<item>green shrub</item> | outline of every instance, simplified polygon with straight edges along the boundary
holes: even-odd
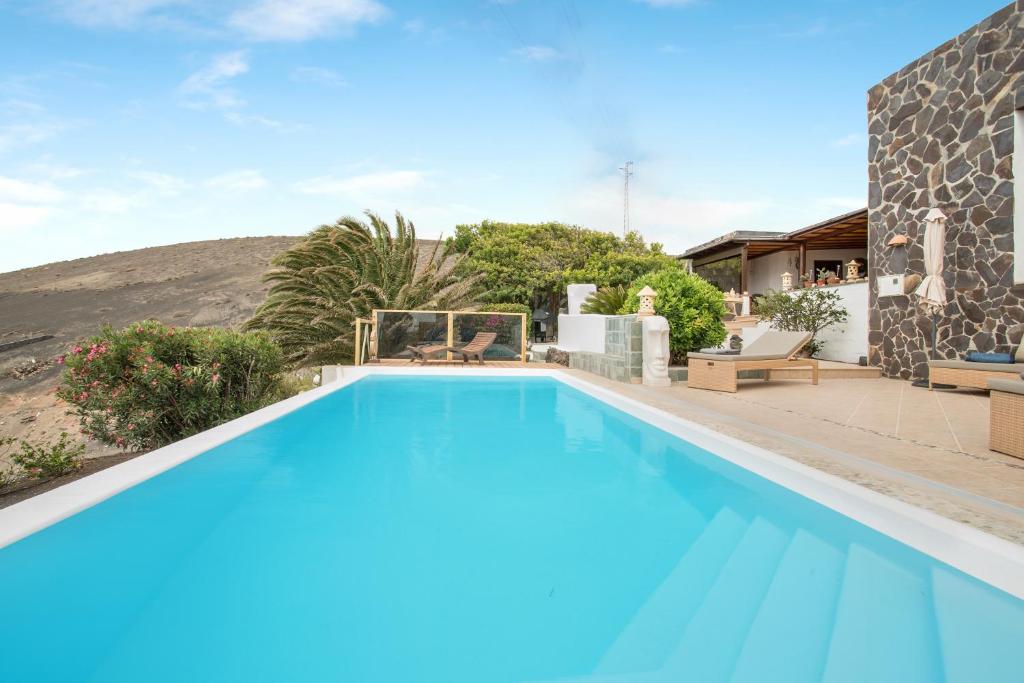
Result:
[[[613,286],[602,287],[588,297],[581,307],[581,313],[588,314],[594,314],[613,315],[618,314],[625,304],[629,290],[625,285],[617,285]]]
[[[120,330],[104,327],[100,334],[74,347],[58,361],[66,365],[57,396],[71,405],[84,434],[105,443],[128,449],[148,449],[165,445],[241,416],[281,398],[282,351],[262,332],[243,333],[221,328],[172,328],[155,321],[145,321]]]
[[[847,320],[848,314],[837,291],[818,288],[804,288],[792,294],[786,292],[772,291],[755,299],[754,308],[761,320],[768,323],[775,329],[787,331],[803,331],[812,333],[811,339],[805,347],[805,351],[813,356],[821,351],[824,344],[816,339],[817,334],[824,329]]]
[[[41,479],[52,478],[72,472],[81,467],[81,457],[85,449],[85,444],[71,444],[67,441],[69,436],[67,432],[61,432],[57,442],[53,445],[47,444],[35,444],[22,440],[20,444],[20,452],[12,456],[12,461],[29,475]]]
[[[726,311],[722,292],[699,276],[679,268],[668,268],[649,273],[641,277],[630,285],[627,299],[621,310],[622,313],[636,313],[639,307],[638,291],[649,285],[657,294],[654,303],[655,312],[668,320],[670,327],[670,348],[673,362],[684,362],[686,352],[720,345],[726,337],[727,331],[722,321]]]

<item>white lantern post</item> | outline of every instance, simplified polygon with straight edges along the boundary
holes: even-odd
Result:
[[[851,260],[847,265],[847,281],[854,281],[858,279],[859,275],[859,264],[855,260]]]
[[[791,291],[793,288],[793,277],[792,273],[786,272],[782,274],[782,291]]]
[[[646,286],[638,292],[639,300],[639,307],[637,315],[640,318],[655,315],[654,302],[654,298],[658,295],[650,286]]]

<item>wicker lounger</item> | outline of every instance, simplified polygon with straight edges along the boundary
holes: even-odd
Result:
[[[811,358],[796,358],[795,356],[811,338],[810,333],[796,332],[786,332],[770,330],[764,333],[737,355],[724,355],[701,353],[688,353],[687,385],[690,387],[717,391],[736,392],[738,387],[738,373],[743,370],[764,370],[764,381],[770,381],[772,369],[786,369],[804,367],[811,368],[811,384],[818,385],[818,360]]]
[[[445,345],[432,345],[420,347],[406,347],[413,355],[409,362],[419,360],[425,365],[430,357],[442,352],[462,355],[464,363],[468,362],[471,357],[475,357],[481,365],[484,364],[483,357],[484,352],[493,344],[497,336],[495,332],[478,332],[470,342],[461,347],[457,347]]]
[[[933,384],[943,384],[980,389],[987,389],[987,382],[991,379],[1015,379],[1017,375],[1024,371],[1024,342],[1017,349],[1014,363],[984,363],[954,360],[938,360],[929,362],[929,390]]]
[[[990,436],[989,449],[1024,459],[1024,381],[1011,379],[994,379],[986,383],[990,393]]]

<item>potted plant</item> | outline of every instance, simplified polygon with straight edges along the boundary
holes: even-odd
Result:
[[[813,283],[813,279],[809,273],[801,273],[800,278],[802,288],[807,288],[811,287]]]
[[[817,279],[816,284],[819,286],[825,286],[829,272],[827,268],[821,268],[817,270]]]
[[[831,285],[835,285],[840,283],[841,281],[837,274],[831,271],[827,272],[826,280],[827,284]]]

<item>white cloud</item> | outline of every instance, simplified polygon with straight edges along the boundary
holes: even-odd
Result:
[[[342,178],[337,178],[333,176],[322,176],[309,179],[293,184],[293,190],[302,194],[325,195],[352,194],[360,192],[369,193],[380,191],[408,190],[421,186],[425,180],[425,176],[421,171],[400,170],[370,173]]]
[[[58,11],[72,22],[86,26],[110,26],[118,28],[127,28],[135,25],[146,15],[155,10],[175,4],[179,4],[182,0],[60,0],[57,4]]]
[[[246,103],[226,84],[233,79],[250,71],[246,52],[241,50],[218,55],[208,64],[186,78],[179,87],[179,92],[186,97],[187,105],[198,108],[213,107],[221,109],[238,108]]]
[[[55,122],[35,122],[31,123],[16,123],[0,125],[0,151],[10,148],[41,142],[53,137],[65,128],[63,124]]]
[[[351,33],[359,24],[376,22],[384,18],[388,12],[384,6],[374,0],[260,0],[254,4],[236,12],[231,16],[229,23],[252,39],[260,41],[300,41],[336,33]]]
[[[35,183],[7,177],[0,176],[0,200],[4,200],[29,204],[46,204],[58,202],[63,199],[64,193],[48,183]]]
[[[685,197],[646,189],[641,184],[630,188],[631,226],[642,233],[647,240],[663,243],[669,253],[682,253],[686,249],[730,230],[749,227],[748,222],[759,214],[767,205],[757,200],[740,201],[723,199]],[[622,182],[620,177],[613,176],[591,184],[574,193],[566,208],[569,212],[565,220],[619,232],[622,224]]]
[[[79,177],[85,175],[87,170],[68,164],[53,162],[43,159],[44,160],[29,164],[24,168],[33,174],[46,177],[51,180],[66,180]]]
[[[830,146],[840,148],[849,147],[859,143],[864,139],[862,135],[858,133],[852,133],[831,141]]]
[[[94,189],[81,194],[77,197],[82,211],[86,213],[113,214],[125,214],[144,203],[143,199],[137,194],[131,195],[107,189]]]
[[[188,183],[179,177],[164,173],[152,171],[139,171],[128,174],[133,178],[142,182],[157,194],[163,196],[174,196],[180,193],[188,187]]]
[[[549,46],[537,45],[532,45],[519,48],[513,51],[513,55],[525,61],[538,62],[546,62],[561,59],[564,55],[556,49]]]
[[[43,222],[54,213],[55,208],[44,206],[26,206],[12,203],[0,202],[0,230],[15,230],[33,227]]]
[[[333,70],[321,67],[309,66],[301,66],[293,69],[290,76],[291,80],[300,83],[311,83],[331,87],[341,87],[347,85],[343,77]]]
[[[420,18],[414,18],[403,23],[402,28],[403,31],[410,34],[415,35],[422,33],[425,29],[425,22]]]
[[[260,189],[266,187],[269,183],[260,171],[247,169],[229,172],[212,177],[205,182],[207,186],[215,189],[234,192],[239,192]]]

